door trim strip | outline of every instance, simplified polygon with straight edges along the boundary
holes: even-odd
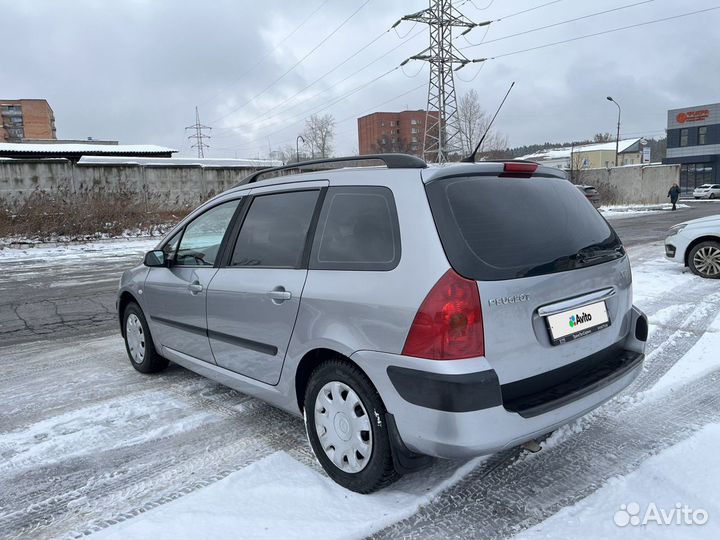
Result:
[[[272,356],[277,355],[278,349],[276,346],[240,337],[227,334],[213,330],[208,330],[208,338],[220,341],[234,345]]]
[[[207,332],[205,328],[173,320],[155,316],[151,316],[151,319],[160,323],[182,330],[190,332],[195,334],[202,335],[207,337]]]
[[[160,323],[182,330],[235,345],[258,352],[272,356],[277,355],[278,349],[276,346],[236,336],[231,335],[197,326],[161,317],[151,316],[151,319]]]

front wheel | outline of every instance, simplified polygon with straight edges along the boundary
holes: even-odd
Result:
[[[169,362],[157,353],[147,322],[142,310],[139,305],[133,302],[128,305],[123,314],[123,331],[125,340],[126,350],[133,367],[138,371],[144,373],[153,373],[158,372],[166,368]]]
[[[369,493],[385,487],[398,479],[400,475],[394,469],[384,405],[377,391],[364,373],[355,366],[340,359],[328,361],[317,367],[311,376],[305,393],[304,406],[307,433],[310,444],[318,460],[328,475],[336,482],[346,488],[359,493]]]
[[[691,249],[688,259],[688,264],[692,272],[701,277],[715,279],[720,278],[720,242],[712,241],[706,241],[699,244]]]

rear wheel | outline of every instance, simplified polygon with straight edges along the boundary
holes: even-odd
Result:
[[[318,460],[328,475],[336,482],[346,488],[361,493],[370,493],[392,483],[400,476],[394,469],[390,443],[385,416],[385,408],[379,395],[369,379],[355,366],[340,359],[328,361],[317,367],[310,377],[305,395],[304,405],[307,433],[310,444]]]
[[[706,241],[699,244],[691,249],[688,259],[688,264],[692,272],[702,277],[715,279],[720,278],[720,242],[712,241]]]
[[[710,199],[715,199],[716,197],[717,196],[713,193],[712,192],[709,196]]]
[[[133,302],[127,305],[123,315],[123,325],[126,350],[133,367],[137,370],[143,373],[153,373],[158,372],[164,369],[168,366],[168,360],[159,355],[155,349],[151,334],[144,315],[139,305]]]

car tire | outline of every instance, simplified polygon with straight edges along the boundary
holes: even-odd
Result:
[[[714,193],[712,193],[709,195],[709,199],[715,199],[716,197]]]
[[[386,410],[378,392],[364,373],[358,367],[340,358],[321,363],[310,376],[304,397],[304,411],[307,435],[312,449],[320,464],[332,480],[350,490],[365,494],[379,490],[397,480],[400,476],[394,468],[389,434],[385,416]]]
[[[706,241],[698,244],[692,248],[688,256],[688,265],[692,272],[697,275],[705,278],[716,279],[720,278],[720,242],[714,241]]]
[[[138,304],[133,302],[127,305],[123,314],[123,332],[127,354],[134,368],[138,371],[146,374],[160,372],[168,366],[169,362],[157,353],[144,313]]]

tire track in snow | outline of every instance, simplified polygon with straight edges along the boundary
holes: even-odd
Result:
[[[609,477],[629,472],[650,455],[686,437],[700,424],[720,420],[720,370],[680,389],[670,402],[636,404],[631,397],[652,387],[698,342],[717,314],[720,294],[714,292],[713,283],[691,275],[689,286],[683,289],[684,304],[673,314],[672,319],[655,327],[648,343],[648,352],[644,370],[625,392],[599,409],[578,420],[559,437],[553,437],[553,445],[536,455],[510,450],[495,455],[455,486],[445,492],[414,516],[385,529],[370,538],[445,538],[460,537],[504,538],[518,533],[592,493]],[[672,295],[648,297],[652,301],[640,304],[652,322],[655,314],[674,305]],[[594,465],[590,458],[601,457],[600,462]],[[666,417],[672,418],[672,423],[663,423]],[[618,455],[618,449],[626,452]]]
[[[221,419],[196,429],[130,446],[117,448],[95,455],[84,455],[37,467],[4,481],[5,488],[0,497],[0,530],[9,538],[33,537],[50,538],[67,535],[69,530],[85,532],[135,515],[148,505],[166,502],[213,482],[277,450],[289,450],[304,442],[304,431],[300,420],[256,400],[239,404],[240,410],[227,408]],[[108,519],[108,509],[125,509]],[[274,426],[273,430],[266,429],[269,422]]]
[[[383,530],[370,538],[508,538],[542,521],[562,508],[572,504],[591,494],[612,476],[627,474],[652,455],[688,437],[704,424],[720,421],[720,369],[711,374],[676,390],[661,402],[651,401],[636,406],[604,411],[583,431],[540,453],[527,456],[505,466],[492,469],[481,466],[413,517]]]

